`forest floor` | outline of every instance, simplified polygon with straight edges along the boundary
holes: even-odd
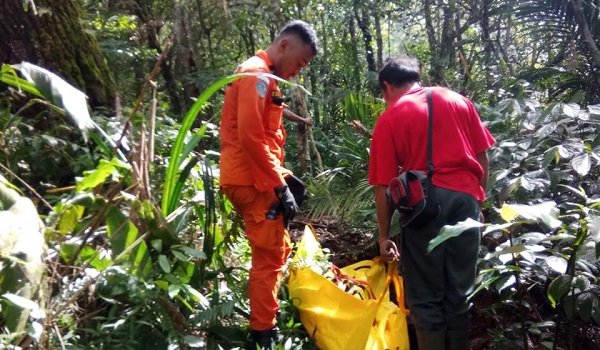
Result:
[[[534,310],[534,317],[527,313],[525,325],[530,330],[524,338],[520,330],[523,326],[520,321],[519,312],[513,304],[503,303],[495,293],[489,292],[480,292],[473,300],[472,321],[468,350],[501,349],[552,349],[552,339],[558,339],[559,346],[554,349],[585,350],[600,350],[600,327],[592,322],[575,322],[571,324],[564,322],[557,328],[544,326],[544,322],[553,320],[557,312],[551,307],[541,285],[538,289],[532,288],[526,295],[529,310]],[[330,262],[340,268],[362,260],[371,259],[378,255],[378,250],[373,232],[349,227],[333,218],[324,218],[310,221],[318,236],[321,246],[329,250],[331,257]],[[304,224],[298,223],[304,221],[302,217],[290,229],[292,241],[297,241],[301,238],[304,231]],[[409,333],[411,350],[418,349],[413,328],[409,318]],[[541,329],[539,333],[531,330],[532,326]],[[527,342],[527,347],[522,346],[523,342]]]

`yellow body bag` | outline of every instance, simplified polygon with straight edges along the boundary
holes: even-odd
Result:
[[[398,274],[396,263],[386,263],[378,259],[362,261],[340,269],[334,267],[322,275],[311,268],[311,259],[323,254],[312,227],[308,224],[299,245],[291,267],[287,286],[294,305],[298,308],[303,325],[321,350],[409,350],[409,343],[406,319],[408,312],[404,307],[404,297],[402,279]],[[390,285],[394,288],[397,304],[390,301]]]

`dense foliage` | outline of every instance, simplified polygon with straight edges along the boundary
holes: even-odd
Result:
[[[267,45],[287,18],[301,18],[316,26],[322,50],[296,82],[310,91],[307,106],[315,127],[288,125],[287,165],[308,182],[310,194],[304,213],[309,220],[327,218],[349,227],[347,234],[373,235],[376,229],[372,189],[366,181],[371,129],[384,106],[377,92],[376,72],[385,57],[396,54],[411,54],[422,62],[424,84],[449,86],[472,98],[498,143],[490,152],[491,174],[485,210],[487,225],[468,222],[447,230],[440,240],[458,234],[465,227],[482,226],[483,241],[477,289],[473,295],[477,315],[484,325],[477,335],[488,349],[592,349],[600,345],[584,337],[582,327],[597,335],[600,322],[600,218],[598,213],[600,144],[600,93],[598,39],[600,35],[598,0],[408,1],[261,1],[169,0],[82,1],[81,21],[87,34],[96,39],[117,85],[121,103],[95,107],[90,114],[69,102],[74,96],[61,78],[43,70],[37,75],[43,79],[27,81],[21,67],[3,64],[0,74],[0,173],[36,204],[45,228],[45,286],[29,298],[4,287],[16,283],[6,269],[28,265],[18,256],[0,255],[0,343],[4,348],[81,349],[128,348],[132,349],[229,348],[243,345],[249,309],[246,292],[249,251],[241,221],[218,189],[219,119],[222,87],[237,77],[229,75],[241,61]],[[280,327],[287,338],[284,348],[314,349],[282,287]],[[28,310],[26,324],[15,325],[11,318],[16,310]],[[11,203],[0,195],[0,209],[9,212]],[[285,95],[294,95],[294,85],[281,84]],[[34,1],[24,1],[24,11],[32,11]],[[51,16],[46,8],[37,8],[38,16]]]

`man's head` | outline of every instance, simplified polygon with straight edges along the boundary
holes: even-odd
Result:
[[[400,93],[408,90],[416,83],[420,83],[420,68],[416,59],[406,56],[398,56],[388,58],[379,72],[378,79],[385,99],[388,104]]]
[[[273,63],[275,76],[276,75],[284,79],[289,79],[299,74],[301,68],[307,66],[310,60],[317,54],[318,48],[318,41],[315,30],[310,25],[303,21],[299,20],[295,20],[288,23],[277,36],[272,44],[266,50]]]

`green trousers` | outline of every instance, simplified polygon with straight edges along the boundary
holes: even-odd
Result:
[[[403,273],[407,300],[413,322],[417,331],[431,332],[448,331],[464,331],[469,329],[470,307],[467,296],[474,288],[480,237],[479,229],[466,230],[458,236],[445,241],[428,254],[427,249],[430,240],[436,237],[443,226],[455,224],[468,218],[479,220],[480,205],[475,198],[467,194],[436,187],[436,193],[441,206],[441,213],[439,217],[419,230],[405,228],[402,236],[403,244]]]

